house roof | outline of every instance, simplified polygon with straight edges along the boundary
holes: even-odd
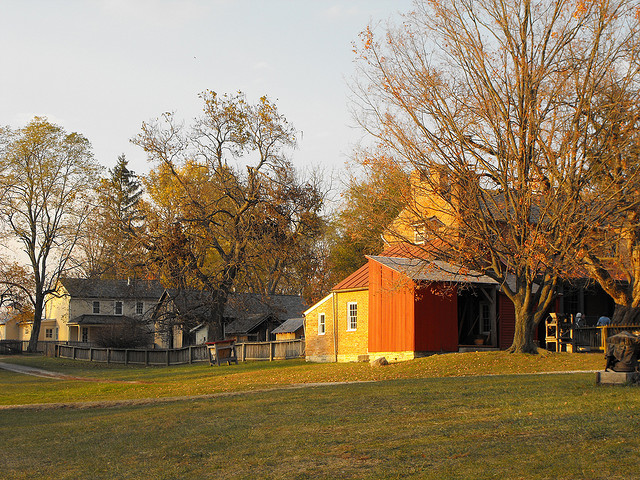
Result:
[[[252,331],[260,326],[264,321],[276,318],[271,314],[266,313],[262,314],[250,314],[234,320],[224,327],[225,334],[247,334],[252,333]]]
[[[136,299],[143,298],[156,300],[160,298],[164,290],[161,284],[157,281],[136,279],[129,280],[125,279],[96,279],[64,278],[59,281],[71,297],[82,298],[109,299]]]
[[[301,297],[297,295],[279,295],[265,296],[247,293],[236,293],[229,297],[225,310],[225,317],[235,319],[225,327],[225,334],[240,334],[249,333],[258,327],[265,321],[271,318],[278,322],[283,322],[291,318],[300,318],[306,307]]]
[[[475,284],[497,284],[499,283],[487,276],[464,267],[452,264],[444,261],[436,260],[432,261],[412,258],[373,256],[367,256],[371,259],[385,266],[402,274],[415,281],[442,282],[468,283]]]
[[[278,333],[294,333],[299,329],[304,326],[304,318],[291,318],[287,320],[282,324],[275,329],[271,332],[275,334]]]
[[[85,314],[79,316],[72,319],[68,322],[69,325],[92,326],[96,326],[120,324],[124,323],[128,321],[134,321],[129,317],[121,315],[99,315]]]
[[[247,315],[254,314],[263,314],[270,313],[274,315],[278,320],[283,321],[287,319],[301,316],[303,312],[307,307],[301,296],[297,295],[278,295],[264,296],[259,294],[245,293],[234,293],[229,296],[225,309],[224,316],[231,318],[240,318]]]
[[[306,306],[302,298],[298,295],[278,295],[264,296],[259,294],[245,293],[231,293],[228,298],[223,316],[231,321],[225,326],[225,332],[238,334],[247,333],[254,329],[267,319],[272,318],[278,323],[282,322],[288,319],[302,316]],[[163,293],[161,300],[170,299],[180,315],[189,315],[195,318],[204,317],[209,313],[212,296],[210,292],[192,290],[188,291],[168,290]]]
[[[442,240],[435,239],[423,245],[415,245],[404,242],[393,243],[383,250],[384,251],[379,256],[386,257],[419,258],[429,260],[433,259],[435,254],[449,248]]]
[[[369,271],[368,264],[365,264],[357,270],[336,285],[334,286],[332,290],[339,290],[362,289],[369,287]]]

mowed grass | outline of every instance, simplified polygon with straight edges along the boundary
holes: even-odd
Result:
[[[334,364],[310,364],[303,361],[253,362],[230,366],[212,367],[207,364],[199,364],[170,367],[142,367],[94,363],[36,356],[0,357],[0,362],[16,363],[57,372],[72,376],[100,380],[95,382],[41,378],[0,370],[0,405],[114,400],[202,395],[230,392],[265,389],[294,384],[355,381],[373,381],[477,375],[526,373],[601,369],[604,365],[603,354],[571,354],[513,355],[502,352],[475,353],[436,355],[374,369],[366,363]]]
[[[488,479],[617,479],[640,478],[640,408],[640,388],[595,386],[593,372],[534,376],[531,372],[602,369],[603,355],[550,354],[542,356],[512,355],[497,353],[441,355],[375,369],[365,364],[319,365],[296,362],[253,363],[227,367],[200,365],[169,368],[140,368],[91,364],[35,357],[0,359],[85,377],[145,382],[138,384],[87,382],[38,378],[0,371],[0,396],[5,404],[137,398],[254,390],[253,393],[141,405],[104,408],[0,409],[0,478],[7,479],[113,479],[173,479],[177,478],[252,479]],[[265,390],[290,384],[374,379],[373,382]]]
[[[0,458],[0,476],[5,479],[78,479],[147,479],[205,478],[226,479],[395,479],[531,479],[617,479],[640,478],[638,459],[640,419],[638,391],[635,387],[595,387],[592,374],[407,379],[360,384],[338,385],[131,407],[110,408],[0,411],[0,437],[3,443],[3,454]]]

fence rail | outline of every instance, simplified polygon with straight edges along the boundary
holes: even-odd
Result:
[[[640,334],[640,325],[609,325],[598,327],[581,327],[572,329],[570,338],[575,350],[606,351],[607,345],[607,338],[623,331],[628,331],[635,334]]]
[[[22,353],[22,342],[18,340],[0,340],[0,354],[9,355]]]
[[[186,364],[209,361],[209,353],[206,345],[191,346],[175,349],[123,349],[94,347],[60,344],[56,344],[54,356],[69,359],[109,363],[162,366]],[[304,357],[305,352],[304,339],[266,342],[248,342],[236,344],[239,361],[290,359]]]

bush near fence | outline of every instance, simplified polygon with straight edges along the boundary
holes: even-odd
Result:
[[[206,345],[201,345],[172,349],[124,349],[93,347],[74,345],[56,344],[54,355],[61,358],[109,363],[163,366],[186,364],[209,361],[209,353]],[[291,359],[305,357],[304,339],[291,340],[268,342],[249,342],[237,344],[238,361]]]

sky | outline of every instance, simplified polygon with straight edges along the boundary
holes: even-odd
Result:
[[[156,118],[169,110],[187,122],[199,114],[202,105],[197,93],[210,89],[220,94],[244,91],[252,104],[266,94],[301,134],[298,149],[291,155],[297,168],[316,166],[331,172],[343,168],[354,146],[363,137],[349,113],[349,81],[355,73],[352,44],[367,25],[399,18],[399,12],[409,12],[412,0],[0,0],[0,43],[3,47],[0,87],[0,124],[17,128],[25,125],[35,116],[44,116],[67,130],[81,133],[91,141],[96,160],[107,168],[113,167],[119,154],[124,153],[136,173],[146,174],[151,167],[141,149],[128,141],[139,133],[142,122]]]

